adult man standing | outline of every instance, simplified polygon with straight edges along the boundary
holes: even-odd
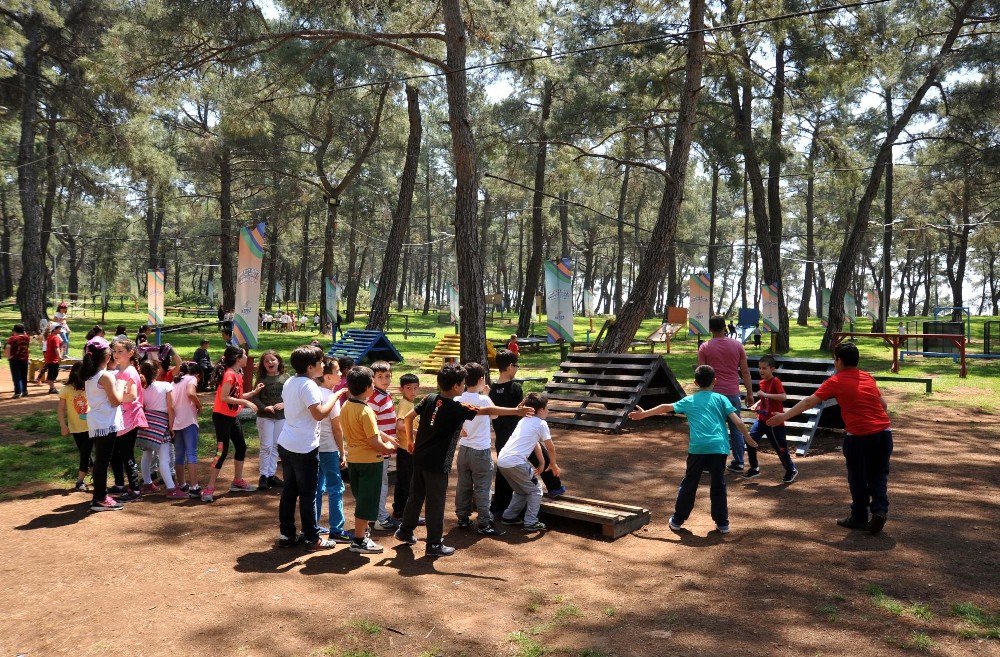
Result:
[[[725,318],[719,315],[710,317],[709,324],[712,338],[698,346],[698,365],[710,365],[714,370],[716,375],[714,391],[727,397],[734,407],[740,408],[742,403],[739,386],[741,377],[746,391],[746,407],[752,406],[754,401],[752,382],[745,350],[738,341],[728,337]],[[742,433],[730,425],[730,443],[733,459],[727,467],[730,471],[742,473],[744,466],[745,442]]]

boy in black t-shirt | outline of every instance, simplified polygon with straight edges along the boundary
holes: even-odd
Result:
[[[497,350],[496,361],[500,379],[489,389],[489,396],[495,405],[501,407],[516,407],[522,402],[524,395],[521,386],[513,380],[518,368],[518,355],[506,349]],[[497,470],[494,486],[494,493],[491,503],[491,511],[495,516],[501,513],[509,506],[512,496],[512,491],[507,481]],[[495,447],[497,455],[505,445],[517,426],[519,418],[511,417],[498,417],[493,419],[493,428],[496,434]],[[557,497],[565,493],[566,489],[559,478],[547,469],[542,474],[548,497]],[[547,451],[542,448],[546,468],[548,468],[550,461]],[[534,466],[538,466],[537,459],[533,453],[528,459]]]
[[[446,363],[437,374],[439,393],[429,394],[403,418],[407,435],[413,435],[413,421],[419,415],[420,420],[412,455],[411,490],[404,510],[402,524],[395,534],[397,539],[412,545],[417,543],[413,533],[418,524],[421,509],[426,502],[427,556],[449,556],[456,550],[442,543],[446,495],[449,477],[458,439],[464,423],[479,414],[522,417],[534,412],[526,407],[510,408],[491,407],[482,409],[457,402],[454,398],[463,393],[466,372],[464,367]]]

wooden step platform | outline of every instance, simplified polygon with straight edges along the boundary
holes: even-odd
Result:
[[[627,416],[638,404],[645,408],[679,400],[686,394],[661,356],[650,354],[623,354],[571,353],[560,365],[560,370],[552,376],[544,391],[559,403],[551,405],[547,421],[551,425],[619,432],[628,420]]]
[[[460,363],[461,357],[461,338],[459,334],[445,334],[422,364],[422,373],[437,373],[446,362]],[[490,367],[496,367],[496,350],[493,344],[488,339],[485,346]]]
[[[603,536],[614,539],[635,531],[649,523],[651,519],[650,511],[645,508],[567,495],[555,499],[543,498],[541,505],[541,512],[549,515],[574,519],[599,525]]]

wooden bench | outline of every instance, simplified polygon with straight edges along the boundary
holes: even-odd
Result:
[[[39,371],[44,365],[44,359],[31,358],[29,361],[28,381],[34,381],[35,377]],[[69,369],[76,363],[81,362],[80,359],[72,358],[62,358],[59,363],[60,371]]]
[[[549,515],[574,519],[599,525],[603,536],[614,539],[637,530],[652,521],[650,511],[645,508],[567,495],[563,495],[555,499],[543,498],[541,505],[541,512]]]

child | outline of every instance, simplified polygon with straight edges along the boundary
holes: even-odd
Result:
[[[328,417],[319,422],[319,469],[315,500],[317,524],[321,518],[324,493],[329,497],[329,528],[320,527],[320,534],[328,534],[331,540],[338,543],[350,543],[351,535],[344,530],[343,494],[345,489],[341,473],[346,466],[346,453],[343,442],[343,433],[340,421],[341,404],[340,399],[347,391],[334,393],[334,389],[340,383],[341,377],[337,360],[324,357],[322,375],[317,381],[320,387],[320,394],[322,402],[326,403],[331,396],[337,399]]]
[[[557,478],[561,472],[555,461],[556,456],[548,425],[545,420],[548,414],[548,398],[542,393],[529,393],[524,400],[524,406],[534,410],[534,417],[526,418],[519,421],[513,433],[497,456],[497,466],[513,492],[511,501],[500,517],[501,522],[507,525],[521,524],[518,518],[523,509],[524,513],[523,525],[526,531],[543,531],[547,527],[537,519],[542,495],[541,484],[537,478],[546,470],[551,470]],[[552,461],[546,464],[542,453],[543,442]],[[533,468],[527,457],[534,452],[538,465]]]
[[[368,404],[376,414],[378,430],[383,434],[382,438],[387,442],[396,443],[396,434],[397,418],[392,398],[387,391],[391,381],[391,365],[385,361],[375,361],[371,367],[374,378],[374,387],[372,395],[368,400]],[[382,481],[377,521],[374,526],[375,531],[394,531],[399,527],[399,523],[387,512],[389,456],[383,459]]]
[[[58,305],[54,318],[55,329],[61,340],[61,355],[64,359],[68,356],[70,337],[70,329],[68,325],[68,306],[67,302],[63,301]]]
[[[258,489],[265,490],[271,487],[281,487],[284,483],[277,476],[277,449],[276,442],[285,422],[282,398],[282,391],[284,384],[290,377],[285,372],[282,358],[275,350],[267,350],[261,356],[256,375],[256,384],[262,387],[254,402],[256,406],[256,422],[260,444]]]
[[[158,488],[152,481],[151,473],[153,456],[156,456],[159,474],[168,490],[166,495],[168,499],[186,499],[188,494],[176,487],[171,471],[171,442],[172,434],[169,428],[173,425],[172,383],[156,380],[161,369],[158,363],[147,360],[140,365],[143,389],[143,405],[147,423],[146,427],[139,429],[137,436],[137,444],[143,452],[140,465],[143,482],[143,493],[157,492]]]
[[[337,359],[341,375],[341,381],[335,389],[335,392],[347,388],[347,377],[349,373],[354,366],[355,363],[353,358],[348,356],[342,356]]]
[[[414,401],[419,390],[419,380],[416,375],[407,373],[401,376],[399,382],[402,397],[396,406],[397,424],[397,440],[399,447],[396,451],[396,480],[393,504],[393,518],[400,522],[409,494],[412,472],[412,462],[413,436],[407,435],[404,418],[414,407]],[[418,420],[414,421],[414,431],[418,431]]]
[[[719,533],[727,534],[730,530],[724,474],[729,446],[729,433],[727,427],[727,420],[741,432],[747,445],[757,447],[733,404],[723,395],[713,392],[715,377],[714,369],[708,365],[699,365],[695,371],[695,381],[699,389],[694,395],[687,396],[673,404],[663,404],[646,411],[637,406],[629,415],[630,419],[637,420],[673,412],[685,414],[688,418],[690,435],[686,472],[679,489],[674,512],[668,521],[671,530],[679,530],[692,511],[702,472],[707,469],[711,476],[711,514]]]
[[[179,489],[187,493],[188,497],[200,499],[201,491],[198,481],[198,445],[199,431],[198,416],[202,408],[201,402],[197,395],[201,370],[200,364],[190,361],[182,364],[179,372],[175,379],[172,393],[173,421],[171,426],[174,432],[175,452],[175,462]]]
[[[859,354],[856,345],[846,341],[834,349],[835,374],[822,384],[814,394],[799,402],[789,411],[772,415],[767,424],[774,427],[831,398],[837,398],[847,432],[843,442],[843,451],[847,467],[848,483],[852,500],[850,516],[837,521],[837,525],[851,529],[866,529],[873,534],[881,532],[886,522],[889,503],[887,491],[890,458],[893,448],[892,434],[886,404],[872,376],[858,368]]]
[[[507,350],[511,351],[515,355],[519,356],[519,347],[517,335],[513,333],[510,338],[506,346]]]
[[[417,542],[412,533],[418,524],[420,512],[426,501],[427,546],[426,551],[427,556],[449,556],[455,552],[454,548],[444,545],[442,541],[446,495],[449,475],[459,434],[465,421],[470,420],[481,414],[510,415],[526,416],[531,410],[525,407],[511,408],[476,408],[459,402],[454,399],[464,391],[466,372],[462,366],[444,365],[437,375],[439,392],[427,395],[404,419],[408,435],[412,435],[413,420],[420,415],[420,431],[416,438],[413,454],[413,469],[410,495],[405,508],[402,524],[395,534],[395,538],[412,545]]]
[[[496,360],[499,373],[499,379],[489,391],[489,396],[495,406],[506,407],[515,407],[522,403],[524,396],[521,386],[513,380],[518,370],[518,355],[506,349],[502,349],[497,352]],[[503,512],[511,502],[512,491],[506,480],[497,469],[495,476],[493,498],[491,502],[491,513],[495,516]],[[495,447],[498,455],[512,435],[518,423],[517,418],[507,417],[496,417],[493,421],[493,427],[496,434]],[[544,467],[541,476],[549,497],[557,497],[565,493],[566,489],[560,478],[552,472],[547,452],[543,446],[542,450]],[[533,451],[528,457],[531,464],[537,466],[535,453]]]
[[[101,337],[95,337],[86,344],[78,378],[83,379],[88,405],[87,417],[88,433],[94,442],[95,460],[92,476],[93,492],[90,510],[94,512],[122,510],[122,505],[107,493],[107,472],[118,431],[124,427],[121,404],[135,400],[134,390],[128,390],[125,382],[116,379],[114,375],[106,369],[111,357],[110,345]]]
[[[16,323],[13,328],[11,336],[7,340],[4,346],[4,356],[8,359],[12,376],[14,389],[13,399],[27,396],[28,367],[30,358],[30,348],[31,340],[23,323]]]
[[[44,350],[43,354],[46,374],[46,381],[49,386],[49,394],[58,394],[56,387],[56,383],[59,371],[59,363],[61,359],[62,347],[63,343],[59,329],[61,326],[53,322],[47,328],[45,334]]]
[[[336,402],[333,395],[324,402],[316,379],[323,373],[323,351],[313,346],[301,346],[292,351],[290,362],[297,375],[288,379],[283,386],[282,395],[285,411],[285,422],[278,440],[278,451],[281,457],[284,479],[279,506],[280,535],[278,543],[279,547],[291,547],[300,541],[295,525],[295,506],[298,499],[303,532],[302,540],[310,551],[334,547],[334,543],[320,537],[316,516],[316,490],[319,465],[318,451],[320,439],[317,424],[330,414]]]
[[[257,407],[248,399],[258,393],[264,385],[260,384],[253,390],[243,393],[243,369],[247,360],[246,354],[242,348],[229,345],[226,349],[213,376],[217,385],[212,417],[217,441],[217,451],[210,472],[208,485],[202,490],[201,498],[203,502],[214,502],[215,488],[218,476],[227,455],[230,441],[234,444],[234,475],[229,492],[251,492],[255,490],[243,477],[243,470],[246,451],[246,444],[240,421],[237,416],[241,406],[255,411]]]
[[[212,373],[212,363],[210,355],[208,351],[209,343],[209,339],[202,339],[199,344],[199,348],[194,352],[193,361],[198,364],[201,373],[199,387],[200,392],[206,390]]]
[[[792,483],[798,474],[788,451],[784,423],[771,427],[767,425],[767,420],[773,415],[782,413],[783,403],[787,396],[781,382],[774,374],[777,365],[775,359],[769,355],[760,357],[759,364],[760,380],[758,398],[752,409],[757,411],[758,417],[750,429],[750,435],[759,442],[762,436],[766,436],[779,457],[781,463],[785,468],[785,473],[782,479],[782,483]],[[744,476],[753,479],[761,474],[758,465],[757,448],[747,447],[747,453],[750,467]]]
[[[753,341],[755,348],[760,348],[761,344],[762,334],[758,323],[755,327],[752,333]]]
[[[493,523],[493,517],[490,511],[490,491],[494,471],[491,448],[490,415],[478,415],[474,418],[464,423],[460,440],[457,462],[458,480],[455,497],[455,505],[459,528],[471,527],[471,517],[474,498],[477,511],[477,528],[480,535],[495,536],[500,534]],[[486,386],[484,367],[474,362],[466,365],[465,392],[457,398],[458,402],[474,407],[488,409],[494,406],[492,400],[482,392]]]
[[[368,522],[377,520],[384,456],[389,454],[398,446],[383,439],[383,433],[379,431],[375,414],[367,402],[374,390],[374,373],[368,367],[354,366],[347,376],[347,388],[351,396],[343,406],[340,418],[347,449],[347,461],[352,494],[355,498],[355,511],[354,534],[349,550],[353,552],[369,554],[382,552],[383,548],[370,539]]]
[[[87,412],[88,408],[85,387],[85,382],[80,376],[82,363],[77,363],[72,366],[66,384],[59,390],[58,415],[61,431],[61,435],[66,436],[72,434],[79,453],[78,477],[74,487],[76,491],[85,492],[90,491],[84,480],[90,468],[93,439],[89,437],[87,421]]]
[[[114,445],[111,464],[115,479],[115,492],[120,493],[119,501],[128,502],[141,500],[141,487],[138,468],[135,458],[135,448],[138,430],[147,426],[143,403],[144,393],[137,368],[138,364],[136,346],[130,339],[122,337],[114,340],[112,344],[112,353],[116,368],[116,379],[125,382],[126,390],[135,397],[130,401],[125,401],[121,406],[124,427],[119,431]],[[128,488],[123,487],[127,478]]]

